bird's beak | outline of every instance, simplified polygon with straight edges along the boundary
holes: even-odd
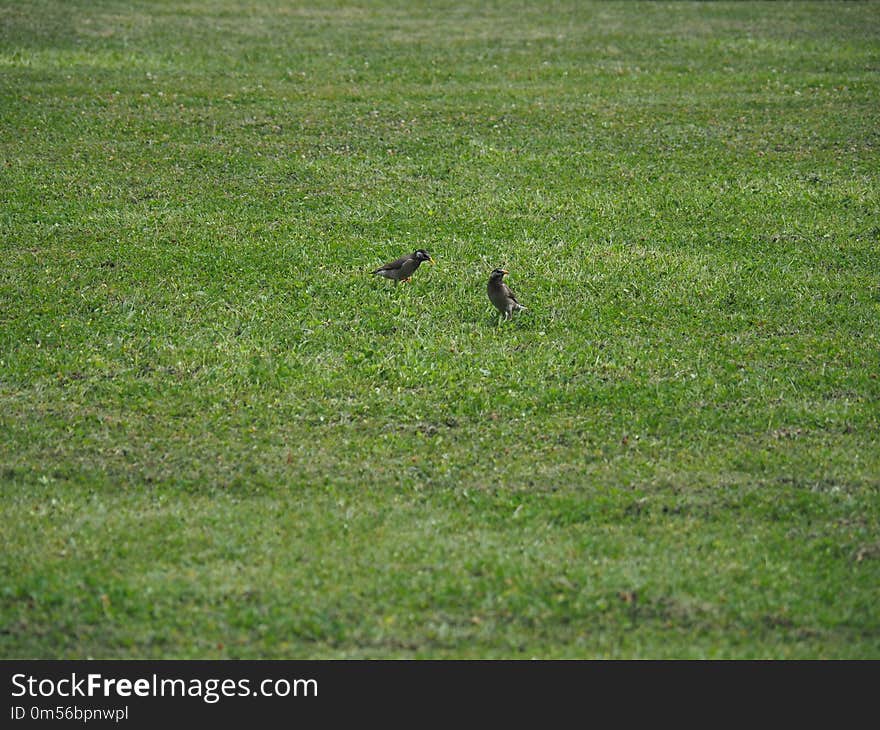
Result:
[[[433,265],[436,263],[434,259],[430,256],[429,257],[428,262]]]
[[[510,271],[502,269],[502,273],[505,275],[508,275]]]

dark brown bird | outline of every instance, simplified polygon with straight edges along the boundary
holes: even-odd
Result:
[[[412,275],[424,261],[434,264],[435,262],[427,251],[420,249],[410,254],[405,255],[391,262],[387,263],[370,273],[381,276],[395,281],[396,283],[402,281],[406,282],[410,281]]]
[[[511,319],[513,312],[527,309],[518,302],[514,294],[502,278],[509,273],[506,269],[496,268],[491,272],[487,286],[487,293],[490,300],[505,319]]]

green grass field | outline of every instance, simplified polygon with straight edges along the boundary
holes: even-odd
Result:
[[[0,657],[14,658],[880,658],[880,8],[878,3],[266,2],[0,1]],[[484,289],[494,267],[503,266],[526,311],[500,326]],[[367,272],[414,248],[427,248],[437,261],[400,286]]]

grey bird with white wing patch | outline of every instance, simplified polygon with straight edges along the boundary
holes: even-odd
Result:
[[[424,261],[434,264],[434,260],[426,250],[420,249],[410,254],[405,255],[378,268],[370,273],[381,276],[395,281],[395,283],[402,281],[409,282],[412,275]]]

